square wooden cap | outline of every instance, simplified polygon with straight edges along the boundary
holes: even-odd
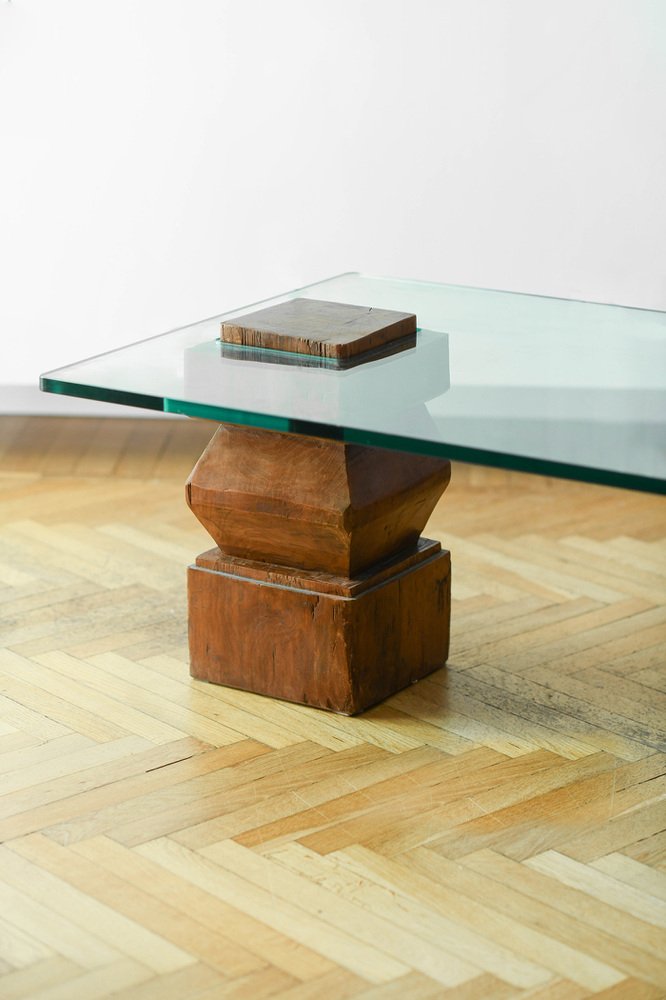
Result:
[[[416,333],[416,318],[414,314],[341,303],[302,298],[298,298],[222,322],[221,342],[251,347],[292,352],[342,361],[381,347]]]

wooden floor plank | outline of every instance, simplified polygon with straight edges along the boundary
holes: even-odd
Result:
[[[631,915],[635,920],[624,920],[624,932],[625,938],[630,939],[632,928],[639,928],[635,921],[652,924],[666,930],[666,906],[648,894],[615,880],[613,877],[557,852],[550,851],[530,858],[526,863],[534,869],[545,873],[571,887],[580,889],[593,898]],[[658,954],[664,941],[663,935],[650,933],[648,928],[643,928],[643,947]]]
[[[452,646],[448,667],[357,718],[345,718],[191,680],[188,668],[184,567],[211,542],[184,502],[183,483],[216,426],[202,420],[0,417],[0,996],[5,1000],[170,1000],[241,998],[408,1000],[660,1000],[666,993],[666,506],[657,496],[456,464],[452,482],[426,529],[454,553]]]
[[[613,852],[589,863],[591,868],[607,873],[615,879],[632,887],[653,898],[666,902],[666,874],[662,873],[618,852]]]
[[[522,895],[541,908],[545,899],[548,906],[572,919],[571,927],[578,929],[579,946],[598,956],[612,957],[613,966],[627,975],[651,980],[653,984],[663,989],[666,975],[666,963],[661,949],[654,949],[661,937],[639,922],[627,920],[623,914],[597,900],[591,899],[585,891],[553,879],[549,873],[543,872],[530,864],[521,864],[493,851],[483,850],[465,857],[465,866],[503,885],[502,891],[495,887],[495,900],[508,892]],[[524,907],[530,909],[526,901]]]
[[[380,941],[377,945],[355,940],[354,936],[324,921],[314,920],[312,914],[284,899],[278,907],[271,886],[256,885],[201,855],[166,839],[152,841],[139,848],[140,853],[232,905],[242,901],[243,912],[354,973],[373,982],[384,982],[408,972],[408,966],[390,957]]]
[[[24,968],[14,970],[2,975],[2,995],[5,1000],[28,1000],[44,990],[57,988],[62,984],[67,984],[82,974],[83,970],[69,960],[59,955],[34,963]]]
[[[52,986],[30,995],[32,1000],[95,1000],[115,994],[119,990],[144,982],[152,977],[152,971],[141,963],[131,959],[122,959],[117,962],[103,968],[84,973],[54,987]]]

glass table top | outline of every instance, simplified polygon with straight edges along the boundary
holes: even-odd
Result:
[[[476,463],[666,493],[666,313],[661,312],[434,283],[379,278],[348,273],[49,372],[41,377],[42,390],[214,420],[440,456]],[[414,346],[343,370],[323,360],[221,344],[220,321],[297,297],[417,313],[418,331]]]

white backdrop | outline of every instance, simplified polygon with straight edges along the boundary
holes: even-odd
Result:
[[[37,408],[41,397],[34,390],[38,372],[347,270],[517,290],[666,309],[666,0],[233,0],[0,0],[0,411]],[[56,413],[76,412],[72,400],[42,396]]]

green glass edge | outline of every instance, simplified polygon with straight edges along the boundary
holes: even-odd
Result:
[[[359,430],[263,414],[134,393],[124,392],[74,383],[67,383],[42,375],[39,386],[43,391],[120,404],[225,423],[229,423],[389,449],[433,456],[452,460],[576,481],[666,495],[666,481],[656,478],[612,471],[452,444],[433,442],[380,432]]]
[[[41,391],[99,401],[117,403],[134,407],[160,411],[164,410],[162,398],[139,393],[123,392],[71,382],[65,382],[42,375],[40,379],[39,386]]]
[[[264,358],[276,362],[287,360],[298,362],[316,362],[317,367],[323,367],[337,369],[340,365],[337,359],[324,356],[303,354],[304,353],[271,348],[257,347],[249,345],[243,345],[217,338],[216,341],[223,349],[227,348],[236,351],[239,357],[245,356],[249,359],[257,359]]]
[[[346,428],[303,420],[272,417],[268,415],[181,402],[165,399],[165,411],[222,422],[233,423],[357,444],[426,455],[475,464],[572,480],[666,495],[666,481],[655,478],[594,468],[470,447],[411,438],[404,436]]]
[[[346,358],[338,358],[285,350],[277,348],[256,347],[251,345],[237,344],[231,341],[225,341],[218,337],[216,341],[224,353],[225,349],[234,354],[227,355],[256,361],[265,361],[271,363],[295,364],[299,366],[325,368],[337,371],[351,369],[369,361],[390,357],[405,350],[412,349],[417,345],[417,337],[422,331],[418,326],[414,332],[395,340],[364,351]]]
[[[342,440],[352,443],[380,446],[390,449],[442,457],[449,460],[547,476],[564,479],[666,495],[666,481],[661,479],[536,458],[516,455],[471,447],[424,441],[396,436],[390,438],[384,435],[348,429],[343,432]]]

